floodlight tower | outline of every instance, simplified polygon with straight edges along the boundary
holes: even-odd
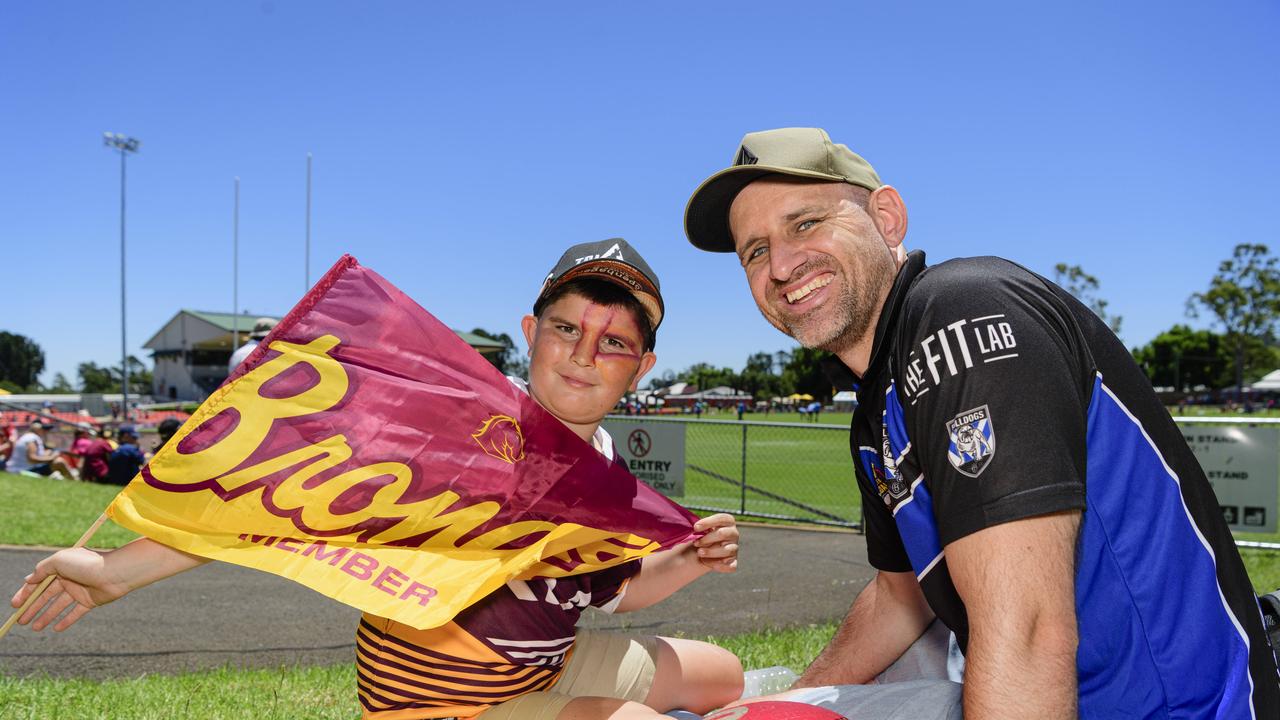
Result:
[[[129,417],[129,407],[128,392],[129,374],[126,333],[126,163],[128,154],[138,152],[141,141],[118,133],[104,133],[104,145],[119,151],[121,160],[120,205],[120,275],[121,297],[121,336],[122,358],[122,412],[126,422]]]

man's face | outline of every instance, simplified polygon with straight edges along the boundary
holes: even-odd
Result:
[[[756,305],[769,322],[805,346],[838,352],[849,348],[864,338],[897,271],[894,255],[870,218],[857,201],[855,188],[842,183],[816,183],[767,178],[755,181],[742,190],[730,208],[730,229]]]
[[[531,315],[524,318],[522,326],[530,348],[530,391],[537,402],[569,426],[594,426],[613,408],[625,392],[635,389],[640,379],[655,363],[656,355],[645,351],[643,335],[631,311],[625,308],[598,305],[580,295],[571,293],[544,308],[540,318]]]

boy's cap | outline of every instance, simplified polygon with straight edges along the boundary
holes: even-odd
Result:
[[[664,315],[664,304],[661,296],[657,277],[637,251],[620,237],[606,240],[576,245],[568,249],[546,277],[535,304],[565,282],[578,278],[587,277],[608,281],[618,285],[632,293],[644,308],[653,330],[657,329]]]
[[[689,200],[685,213],[685,228],[688,239],[696,248],[714,252],[733,252],[735,248],[729,225],[729,210],[738,193],[750,183],[766,175],[777,174],[828,182],[843,182],[874,190],[883,184],[875,171],[867,161],[841,144],[833,144],[826,131],[819,128],[784,128],[746,134],[741,142],[731,166],[711,176],[698,187]]]

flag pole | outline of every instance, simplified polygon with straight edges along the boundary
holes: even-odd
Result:
[[[0,629],[0,638],[4,637],[22,614],[27,611],[42,594],[57,576],[52,574],[44,579],[21,607],[16,609]],[[85,532],[71,548],[82,548],[92,537],[108,518],[105,511]]]

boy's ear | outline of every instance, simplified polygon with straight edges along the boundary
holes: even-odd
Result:
[[[521,326],[526,342],[528,349],[528,353],[531,357],[534,343],[534,337],[536,333],[537,319],[534,315],[529,314],[524,316],[521,321]]]
[[[641,379],[653,368],[656,363],[656,355],[651,351],[647,351],[641,357],[637,371],[629,388],[630,392],[635,392]]]

